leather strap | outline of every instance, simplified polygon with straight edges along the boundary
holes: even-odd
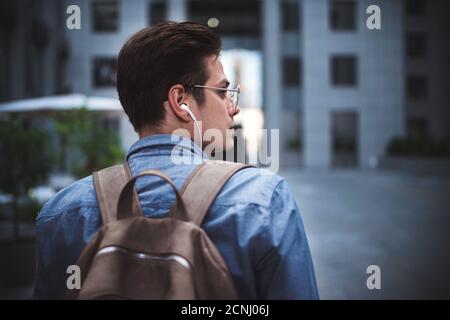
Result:
[[[117,220],[117,208],[119,196],[122,189],[132,176],[127,162],[125,164],[109,167],[97,172],[93,172],[93,177],[94,185],[101,213],[102,221],[104,225],[112,221]],[[142,210],[138,199],[138,195],[133,187],[133,194],[132,198],[133,204],[132,209],[134,215],[142,215]]]
[[[196,168],[187,179],[180,191],[182,197],[186,208],[186,212],[189,220],[200,227],[208,211],[214,200],[230,177],[242,169],[250,167],[254,167],[253,165],[238,163],[216,160],[206,160]],[[177,218],[183,218],[181,217],[174,216]]]
[[[176,194],[176,200],[174,206],[173,206],[169,215],[173,217],[175,211],[178,218],[187,221],[186,210],[181,196],[172,180],[165,174],[159,171],[155,170],[145,170],[132,178],[126,183],[121,192],[119,198],[117,206],[117,219],[119,220],[128,218],[134,216],[139,216],[133,208],[133,192],[135,183],[137,179],[144,176],[148,176],[152,175],[157,176],[161,178],[170,184]]]
[[[138,216],[143,215],[142,211],[134,185],[136,179],[141,176],[146,175],[155,175],[160,177],[168,182],[176,192],[177,198],[170,211],[171,216],[178,219],[192,222],[199,226],[201,225],[208,211],[214,200],[230,177],[242,169],[255,166],[251,165],[217,160],[205,160],[198,166],[194,170],[190,175],[179,192],[169,177],[159,171],[153,170],[147,170],[132,178],[128,164],[118,165],[106,168],[93,174],[93,179],[102,219],[104,225],[119,218],[124,218],[131,216]],[[122,214],[118,218],[118,212]],[[127,191],[123,190],[127,186]],[[119,201],[120,197],[124,198]]]

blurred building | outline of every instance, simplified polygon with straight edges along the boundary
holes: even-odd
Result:
[[[445,49],[448,23],[444,0],[239,0],[40,0],[19,0],[15,1],[2,1],[2,13],[0,21],[2,66],[8,72],[0,74],[2,100],[65,92],[116,97],[115,82],[115,60],[121,46],[132,33],[142,28],[164,20],[195,20],[208,25],[223,37],[223,51],[234,52],[241,50],[258,54],[262,57],[262,70],[253,76],[255,82],[261,82],[260,99],[242,99],[241,108],[260,107],[264,113],[264,128],[280,128],[280,165],[331,166],[372,166],[383,155],[390,140],[396,136],[429,134],[436,138],[449,137],[448,48]],[[65,27],[66,7],[75,3],[81,7],[81,30],[70,30]],[[367,7],[374,4],[381,8],[381,30],[370,30],[366,27]],[[124,116],[118,125],[125,150],[137,137]],[[237,70],[240,79],[250,82],[252,78]],[[245,105],[245,101],[261,101],[261,106]]]
[[[449,97],[450,69],[449,40],[450,20],[448,16],[450,9],[449,1],[443,0],[435,1],[409,1],[405,3],[405,26],[404,31],[405,53],[405,120],[407,133],[412,137],[429,136],[438,141],[450,137],[450,112]]]
[[[54,94],[67,93],[70,89],[67,77],[65,73],[70,53],[67,44],[64,39],[65,11],[64,3],[56,0],[44,0],[40,1],[30,0],[2,0],[0,6],[0,102],[6,101]]]

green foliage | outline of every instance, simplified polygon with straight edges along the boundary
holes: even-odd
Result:
[[[19,200],[22,196],[26,195],[31,188],[46,181],[52,167],[50,147],[47,131],[26,124],[28,123],[16,116],[11,116],[7,121],[0,121],[0,168],[0,192],[12,195],[12,205],[14,232],[14,236],[15,240],[19,240],[19,225],[21,217],[21,204]]]
[[[0,121],[0,165],[2,169],[0,172],[0,192],[7,193],[16,196],[27,193],[30,188],[38,184],[46,181],[50,172],[52,165],[50,147],[47,131],[41,129],[32,127],[27,127],[24,121],[15,116],[6,121]]]
[[[445,140],[435,141],[428,137],[406,137],[404,138],[394,138],[389,144],[387,148],[387,153],[390,155],[409,155],[431,157],[439,157],[446,158],[450,157],[450,140]]]
[[[84,177],[95,171],[114,164],[120,163],[123,159],[124,155],[120,146],[119,138],[118,134],[111,129],[104,127],[98,114],[92,113],[84,109],[76,109],[68,111],[60,112],[54,116],[54,125],[60,140],[60,165],[63,169],[67,159],[67,154],[68,148],[76,151],[80,156],[70,160],[69,167],[72,174],[78,178]]]
[[[27,197],[21,202],[20,203],[18,207],[18,213],[21,221],[30,223],[34,223],[35,220],[42,206],[37,200]]]

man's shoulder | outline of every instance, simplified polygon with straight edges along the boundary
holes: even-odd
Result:
[[[229,179],[216,199],[215,203],[225,205],[240,203],[256,204],[263,206],[269,206],[274,191],[280,182],[284,180],[281,176],[267,169],[254,167],[249,167],[241,170],[236,173]]]
[[[83,207],[98,207],[97,201],[94,189],[92,176],[90,175],[74,182],[61,190],[46,202],[37,218],[37,223],[49,219],[56,217],[65,212],[79,209]]]
[[[274,191],[278,184],[285,179],[267,169],[253,167],[249,167],[241,170],[234,174],[225,184],[220,193],[215,200],[215,205],[222,205],[241,204],[245,203],[263,206],[269,206]],[[60,191],[46,202],[37,218],[37,223],[39,223],[57,217],[66,212],[70,212],[74,210],[79,210],[86,208],[98,209],[98,204],[93,183],[93,179],[91,175],[74,182]]]

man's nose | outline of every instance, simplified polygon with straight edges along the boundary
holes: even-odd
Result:
[[[237,106],[235,107],[231,105],[228,108],[229,116],[232,118],[240,112],[240,108]]]

